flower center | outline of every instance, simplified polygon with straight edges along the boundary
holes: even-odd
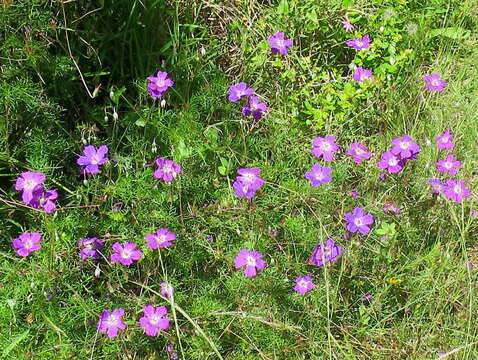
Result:
[[[321,145],[321,149],[324,151],[331,151],[331,144],[328,142],[323,142]]]
[[[125,249],[121,252],[121,257],[124,259],[126,259],[130,257],[132,252],[131,250]]]
[[[451,162],[446,162],[445,161],[444,166],[446,169],[451,169],[453,166]]]
[[[358,47],[362,47],[364,44],[363,45],[363,41],[360,40],[356,40],[356,44]]]
[[[33,244],[31,240],[28,240],[24,242],[24,247],[25,249],[29,249],[32,248]]]
[[[358,227],[362,226],[363,224],[362,219],[360,218],[355,218],[354,220],[354,224]]]
[[[279,38],[276,42],[277,46],[279,47],[283,47],[284,45],[284,40],[280,39]]]
[[[117,325],[118,319],[115,315],[110,315],[107,321],[107,323],[106,321],[108,327],[113,327]]]
[[[157,86],[159,87],[163,87],[164,85],[164,80],[158,80],[156,83]]]
[[[360,148],[356,148],[355,151],[356,154],[359,155],[363,154],[364,152],[365,151]]]
[[[304,280],[300,280],[298,284],[300,286],[298,287],[307,288],[308,282],[309,281]]]
[[[91,161],[91,164],[95,165],[99,163],[100,159],[99,159],[98,155],[93,155],[91,158],[90,163]]]
[[[400,142],[399,144],[400,148],[404,150],[407,149],[408,149],[409,145],[410,145],[409,142]]]
[[[398,162],[397,158],[394,157],[392,158],[388,161],[389,166],[395,166],[399,163]]]
[[[453,191],[457,194],[461,194],[462,193],[462,189],[460,185],[456,185],[453,187]]]
[[[150,322],[152,325],[156,325],[159,321],[160,319],[160,317],[156,315],[152,315],[150,318]]]
[[[320,181],[321,180],[325,179],[324,178],[324,177],[323,173],[320,172],[315,174],[315,179]]]
[[[243,175],[243,177],[246,181],[247,182],[253,182],[253,181],[255,177],[255,175],[251,173],[247,173]]]
[[[24,188],[26,189],[30,189],[34,188],[37,184],[34,180],[26,180],[24,184]]]
[[[256,261],[254,257],[250,256],[248,256],[247,259],[247,265],[250,266],[256,266]]]
[[[439,86],[439,80],[435,79],[434,78],[431,82],[431,85],[435,86]]]
[[[167,238],[166,240],[166,235],[162,234],[162,235],[157,236],[157,240],[159,243],[163,243],[166,242]]]
[[[445,143],[447,143],[449,141],[449,137],[445,136],[442,138],[441,138],[440,142]]]
[[[325,248],[324,249],[324,255],[328,257],[332,254],[332,248],[328,247],[327,247]]]

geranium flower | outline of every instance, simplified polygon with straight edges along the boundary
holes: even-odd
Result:
[[[166,182],[171,182],[183,171],[180,165],[173,162],[175,161],[162,158],[158,158],[154,161],[159,168],[154,172],[153,176],[157,179],[161,179]]]
[[[26,257],[31,253],[40,249],[41,247],[40,243],[41,239],[41,234],[37,232],[31,233],[24,232],[17,238],[12,241],[13,248],[17,250],[16,252],[17,256]]]
[[[147,336],[157,336],[159,332],[159,329],[166,330],[169,328],[170,320],[167,316],[168,311],[166,307],[164,306],[155,307],[151,305],[146,305],[143,309],[144,316],[139,319],[140,327],[144,329]]]
[[[45,191],[43,185],[38,185],[33,192],[33,196],[29,204],[34,208],[38,209],[43,208],[45,213],[53,213],[56,209],[56,205],[54,201],[58,198],[58,192],[53,189]]]
[[[100,319],[97,325],[98,332],[107,333],[108,338],[115,338],[118,334],[119,330],[123,330],[127,328],[122,319],[125,312],[123,308],[115,309],[110,313],[107,309],[103,309]]]
[[[381,169],[386,170],[390,173],[399,173],[403,168],[401,160],[398,156],[394,155],[391,151],[386,151],[382,154],[381,159],[378,163],[378,167]]]
[[[458,180],[449,179],[446,183],[442,185],[442,190],[445,196],[450,199],[458,203],[462,202],[464,198],[468,198],[471,194],[469,189],[468,189],[463,181]]]
[[[105,145],[101,145],[98,149],[92,145],[87,145],[83,150],[84,155],[80,156],[77,160],[77,164],[85,167],[82,169],[83,173],[96,174],[100,172],[99,167],[108,161],[106,155],[108,152],[108,147]]]
[[[174,82],[168,76],[168,72],[162,71],[158,71],[156,76],[151,76],[146,79],[151,83],[148,83],[148,87],[149,95],[153,98],[161,98],[164,93],[168,90],[168,88],[173,86]]]
[[[413,140],[410,136],[406,136],[402,137],[399,137],[392,140],[392,148],[391,152],[395,155],[400,156],[401,159],[409,159],[416,155],[420,152],[420,148]]]
[[[277,32],[272,36],[267,39],[267,41],[271,47],[272,54],[273,53],[278,53],[283,56],[287,55],[289,47],[293,46],[293,40],[291,39],[285,39],[285,34],[282,32]]]
[[[341,246],[336,245],[334,239],[330,238],[322,243],[318,243],[315,247],[309,260],[309,263],[318,267],[322,267],[328,263],[337,261],[339,256],[344,252]]]
[[[352,143],[351,143],[349,148],[346,153],[348,155],[352,156],[353,159],[355,163],[360,163],[364,160],[366,159],[370,159],[372,155],[364,144],[358,142],[354,142]]]
[[[267,105],[260,100],[259,97],[255,96],[251,96],[248,101],[248,105],[242,108],[242,113],[246,116],[252,115],[255,120],[259,120],[262,116],[268,109]]]
[[[168,230],[167,228],[163,228],[156,230],[156,232],[155,233],[146,235],[144,238],[147,242],[147,246],[152,249],[157,249],[161,247],[168,247],[172,245],[172,241],[176,240],[176,235]]]
[[[368,234],[371,230],[370,225],[374,223],[374,218],[372,214],[366,214],[362,207],[355,207],[351,213],[346,213],[344,216],[346,223],[348,231],[354,233],[359,232],[364,235]]]
[[[302,295],[305,295],[306,293],[314,288],[314,285],[310,276],[300,276],[302,277],[297,277],[295,280],[295,285],[293,289],[298,293]]]
[[[362,50],[369,49],[370,45],[370,39],[368,35],[366,35],[361,38],[354,38],[346,42],[346,45],[357,50],[358,51]]]
[[[453,154],[448,154],[445,160],[441,160],[436,163],[437,165],[437,169],[439,172],[446,173],[451,175],[455,175],[457,174],[457,170],[461,167],[461,162],[457,160]]]
[[[126,242],[122,246],[119,242],[115,242],[111,248],[116,252],[111,255],[110,260],[112,262],[116,262],[120,263],[125,266],[129,266],[135,261],[139,260],[142,256],[142,252],[140,250],[136,250],[137,244],[132,242]]]
[[[439,92],[443,91],[447,83],[445,80],[440,79],[440,75],[436,73],[432,73],[434,74],[427,76],[423,76],[423,80],[426,82],[425,87],[430,91],[434,91]]]
[[[244,97],[248,97],[254,94],[254,90],[253,89],[248,87],[247,83],[243,82],[240,82],[240,83],[230,86],[228,90],[229,94],[228,99],[231,102],[236,102],[243,98]]]
[[[353,79],[361,83],[366,82],[364,81],[369,80],[373,81],[373,73],[371,70],[365,69],[362,67],[357,67],[355,72],[352,76]]]
[[[305,173],[305,178],[308,179],[313,187],[318,187],[322,184],[331,182],[332,180],[331,174],[332,170],[332,168],[327,166],[322,167],[320,164],[314,164],[311,170]]]
[[[22,172],[20,176],[16,180],[15,189],[18,191],[22,191],[22,201],[29,204],[33,197],[33,192],[38,185],[42,185],[46,178],[45,174],[38,172],[26,171],[28,172]]]
[[[450,150],[454,148],[453,137],[453,136],[450,130],[446,130],[442,135],[435,138],[435,140],[437,144],[437,148],[440,150]]]
[[[334,155],[340,148],[335,144],[336,138],[333,136],[327,136],[325,137],[316,137],[312,142],[313,147],[312,152],[313,155],[318,158],[323,157],[324,161],[329,162],[333,161]]]
[[[242,249],[235,258],[234,263],[236,269],[240,268],[245,267],[244,272],[244,277],[255,277],[258,270],[264,269],[267,265],[266,261],[262,259],[263,255],[255,250]]]
[[[104,247],[104,245],[103,241],[97,238],[83,238],[78,242],[78,246],[80,249],[80,261],[84,261],[88,258],[96,259],[99,257],[99,253],[98,249],[100,249]]]

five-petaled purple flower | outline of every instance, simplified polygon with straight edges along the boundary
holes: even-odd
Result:
[[[20,176],[16,180],[15,189],[18,191],[22,191],[22,200],[26,203],[30,203],[34,195],[33,193],[37,186],[43,184],[46,178],[46,177],[43,173],[37,172],[28,171],[26,172],[22,172]]]
[[[454,148],[453,137],[453,136],[450,130],[446,130],[442,135],[438,136],[435,140],[437,144],[437,148],[440,150],[450,150]]]
[[[122,318],[125,312],[123,308],[115,309],[110,313],[107,309],[103,309],[100,319],[97,325],[98,332],[107,333],[108,338],[114,338],[118,335],[118,331],[126,329],[126,326],[123,321]]]
[[[53,213],[56,209],[56,205],[54,201],[58,198],[58,193],[55,189],[47,190],[44,189],[43,185],[38,185],[33,192],[33,197],[29,203],[32,207],[38,209],[43,208],[45,213]]]
[[[446,173],[451,175],[455,175],[457,174],[457,170],[461,167],[461,162],[457,160],[453,154],[448,154],[445,160],[441,160],[436,163],[437,165],[437,169],[439,172]]]
[[[166,182],[171,182],[175,179],[178,174],[182,172],[182,169],[180,165],[176,163],[172,160],[162,158],[156,158],[155,162],[158,168],[154,173],[154,177],[157,179],[162,179]]]
[[[165,282],[161,282],[160,285],[160,294],[168,299],[172,297],[174,290],[174,288],[169,283]]]
[[[12,241],[13,248],[17,250],[16,253],[18,256],[25,257],[29,255],[32,252],[39,250],[41,247],[40,243],[41,239],[41,234],[37,232],[29,233],[23,233],[17,238]]]
[[[402,137],[396,138],[392,140],[392,148],[391,152],[395,155],[399,155],[401,159],[409,159],[420,152],[420,148],[413,140],[410,136],[404,136]]]
[[[258,176],[261,172],[261,168],[241,168],[237,170],[238,175],[232,186],[234,190],[234,195],[251,199],[255,196],[255,192],[265,183],[263,179]]]
[[[246,249],[242,249],[237,255],[234,260],[234,264],[236,269],[240,268],[245,267],[244,272],[244,277],[255,277],[258,270],[264,269],[267,265],[266,261],[262,259],[263,255],[257,251],[253,250]]]
[[[108,161],[106,155],[108,152],[108,147],[105,145],[101,145],[98,149],[92,145],[87,145],[83,150],[83,155],[76,160],[77,164],[84,167],[82,170],[83,173],[96,174],[100,172],[99,167]]]
[[[344,30],[348,32],[352,32],[354,29],[355,28],[353,24],[346,18],[344,21],[342,21],[343,26]]]
[[[364,144],[357,142],[352,142],[346,154],[352,156],[355,163],[360,163],[365,159],[369,159],[372,155]]]
[[[172,241],[176,240],[176,235],[168,230],[167,228],[160,228],[154,233],[146,235],[144,238],[147,242],[147,246],[152,249],[157,249],[161,247],[168,247],[172,245]]]
[[[306,293],[314,288],[314,285],[310,276],[300,276],[302,277],[297,277],[295,280],[295,285],[293,289],[298,293],[302,295],[305,295]]]
[[[470,197],[470,190],[468,189],[463,181],[450,179],[442,185],[442,190],[445,196],[453,200],[458,203],[461,203],[464,198]]]
[[[229,94],[228,99],[231,102],[236,102],[240,100],[240,99],[244,97],[248,97],[254,94],[254,90],[253,89],[248,87],[247,83],[243,82],[240,82],[240,83],[230,86],[228,90]]]
[[[289,47],[293,46],[293,40],[291,39],[285,39],[285,34],[282,32],[277,32],[272,36],[267,39],[267,41],[271,47],[271,51],[274,53],[278,53],[281,55],[287,55]]]
[[[334,262],[338,260],[338,257],[342,254],[343,250],[341,246],[336,245],[334,239],[330,238],[325,241],[325,242],[317,244],[314,249],[309,260],[309,263],[318,267],[321,267],[325,265],[330,262]]]
[[[328,136],[324,137],[316,137],[312,142],[313,147],[312,152],[313,155],[318,158],[323,157],[324,161],[329,162],[333,161],[334,155],[339,149],[335,142],[336,140],[335,136]]]
[[[128,266],[132,264],[135,261],[139,260],[142,256],[142,250],[136,250],[137,244],[132,242],[126,242],[122,246],[119,242],[115,242],[111,248],[115,251],[110,258],[111,262],[117,262],[123,265]]]
[[[151,76],[146,79],[149,81],[148,86],[149,95],[153,98],[161,98],[164,93],[168,90],[168,88],[173,86],[174,82],[168,77],[168,73],[164,71],[158,71],[156,76]]]
[[[347,230],[353,233],[359,232],[364,235],[368,234],[371,230],[370,225],[374,223],[374,218],[372,214],[365,214],[363,207],[355,207],[351,213],[346,213],[344,216],[345,220],[347,223]]]
[[[399,173],[402,169],[403,168],[401,160],[398,156],[394,155],[391,151],[386,151],[382,154],[381,159],[378,163],[378,167],[383,170],[388,170],[389,173]]]
[[[251,96],[248,100],[248,105],[242,108],[242,113],[246,116],[252,115],[254,119],[258,120],[262,117],[263,113],[267,111],[268,109],[267,105],[260,100],[259,97],[255,96]]]
[[[434,91],[439,92],[443,91],[447,83],[445,80],[440,79],[440,75],[436,73],[431,74],[433,75],[423,76],[423,80],[426,82],[425,87],[430,91]]]
[[[103,241],[97,238],[82,238],[78,243],[78,247],[81,249],[79,254],[80,256],[80,261],[84,261],[88,258],[96,259],[99,257],[99,253],[98,249],[100,249],[104,247],[104,245]]]
[[[352,76],[353,79],[358,82],[362,83],[369,79],[372,81],[373,81],[373,72],[370,70],[366,69],[362,67],[357,67],[355,72]]]
[[[368,35],[366,35],[361,38],[354,38],[346,42],[346,45],[358,51],[368,49],[370,46],[370,39]]]
[[[155,307],[151,305],[146,305],[143,309],[144,316],[139,319],[140,327],[144,329],[147,336],[157,336],[159,332],[159,329],[166,330],[169,328],[170,320],[167,316],[168,311],[166,307],[164,306]]]
[[[322,184],[331,182],[332,180],[331,174],[332,170],[332,168],[327,166],[323,166],[323,167],[319,164],[314,164],[311,170],[305,173],[305,178],[308,179],[313,187],[318,187]]]

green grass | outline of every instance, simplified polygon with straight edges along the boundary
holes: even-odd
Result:
[[[478,351],[476,284],[478,270],[466,267],[468,262],[478,264],[478,218],[470,215],[477,205],[478,64],[477,5],[472,1],[297,1],[170,1],[166,2],[104,1],[103,6],[26,1],[0,6],[0,56],[0,198],[18,202],[13,185],[19,172],[28,170],[45,172],[48,186],[60,190],[59,207],[70,207],[49,215],[0,203],[0,359],[165,359],[165,346],[173,343],[181,359],[434,359],[444,350],[448,359],[477,359]],[[427,180],[437,176],[435,162],[445,156],[435,148],[434,138],[450,127],[455,135],[455,155],[464,163],[457,176],[471,188],[473,196],[460,205],[432,196]],[[312,138],[335,134],[343,151],[351,141],[365,141],[375,156],[369,161],[355,166],[342,150],[333,163],[333,182],[313,189],[302,176],[316,162],[309,152]],[[394,137],[410,134],[422,148],[417,160],[408,164],[403,172],[378,182],[377,160]],[[227,87],[242,80],[250,83],[271,109],[260,122],[243,118],[239,105],[227,102]],[[233,196],[230,186],[239,167],[260,167],[266,183],[251,203]],[[85,144],[108,144],[110,160],[101,173],[84,181],[75,162]],[[147,338],[137,323],[146,304],[167,305],[173,326],[157,338]],[[344,240],[343,214],[360,205],[375,216],[374,232]],[[238,250],[248,247],[264,253],[269,266],[254,279],[247,279],[232,266]],[[306,264],[314,245],[332,236],[345,250],[339,261],[322,269]],[[127,329],[114,340],[96,332],[96,324],[102,309],[125,308]],[[160,69],[169,71],[176,85],[168,92],[164,109],[148,97],[145,78]],[[114,241],[136,241],[144,251],[144,257],[129,268],[107,262]],[[346,14],[375,44],[368,57],[354,52],[343,44],[351,35],[344,32],[340,24]],[[42,249],[25,259],[15,256],[10,241],[24,231],[39,231],[43,234]],[[183,174],[169,185],[152,177],[155,157],[172,158],[183,166]],[[80,263],[76,244],[80,238],[95,236],[105,240],[104,259]],[[147,250],[143,236],[164,226],[179,235],[173,247],[159,251]],[[281,29],[296,42],[286,58],[270,55],[265,39]],[[349,63],[373,69],[377,82],[362,87],[351,81]],[[449,83],[444,93],[431,94],[424,90],[422,75],[439,72]],[[296,276],[314,274],[316,289],[302,297],[291,290]],[[90,91],[101,84],[101,91],[91,100],[74,65],[68,58],[71,51]],[[159,283],[167,280],[175,286],[173,302],[159,295]],[[402,210],[400,215],[384,215],[383,203],[392,202]],[[396,232],[383,242],[376,230],[394,224]],[[369,293],[375,297],[367,304],[359,300]],[[355,188],[361,194],[357,200],[347,194]],[[53,17],[58,26],[46,26]]]

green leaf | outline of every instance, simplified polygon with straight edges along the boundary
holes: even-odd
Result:
[[[227,168],[223,166],[219,166],[218,169],[218,173],[219,171],[220,175],[225,176],[227,173]]]
[[[283,15],[287,16],[289,13],[289,5],[288,0],[281,0],[281,1],[278,6],[277,11],[277,12],[279,15]]]
[[[29,330],[24,331],[24,332],[10,340],[10,343],[3,349],[2,356],[5,357],[19,344],[29,335]]]
[[[462,39],[469,37],[470,33],[470,31],[460,27],[446,27],[448,28],[443,28],[435,29],[430,32],[430,37],[432,38],[438,36],[442,36],[457,40]]]

